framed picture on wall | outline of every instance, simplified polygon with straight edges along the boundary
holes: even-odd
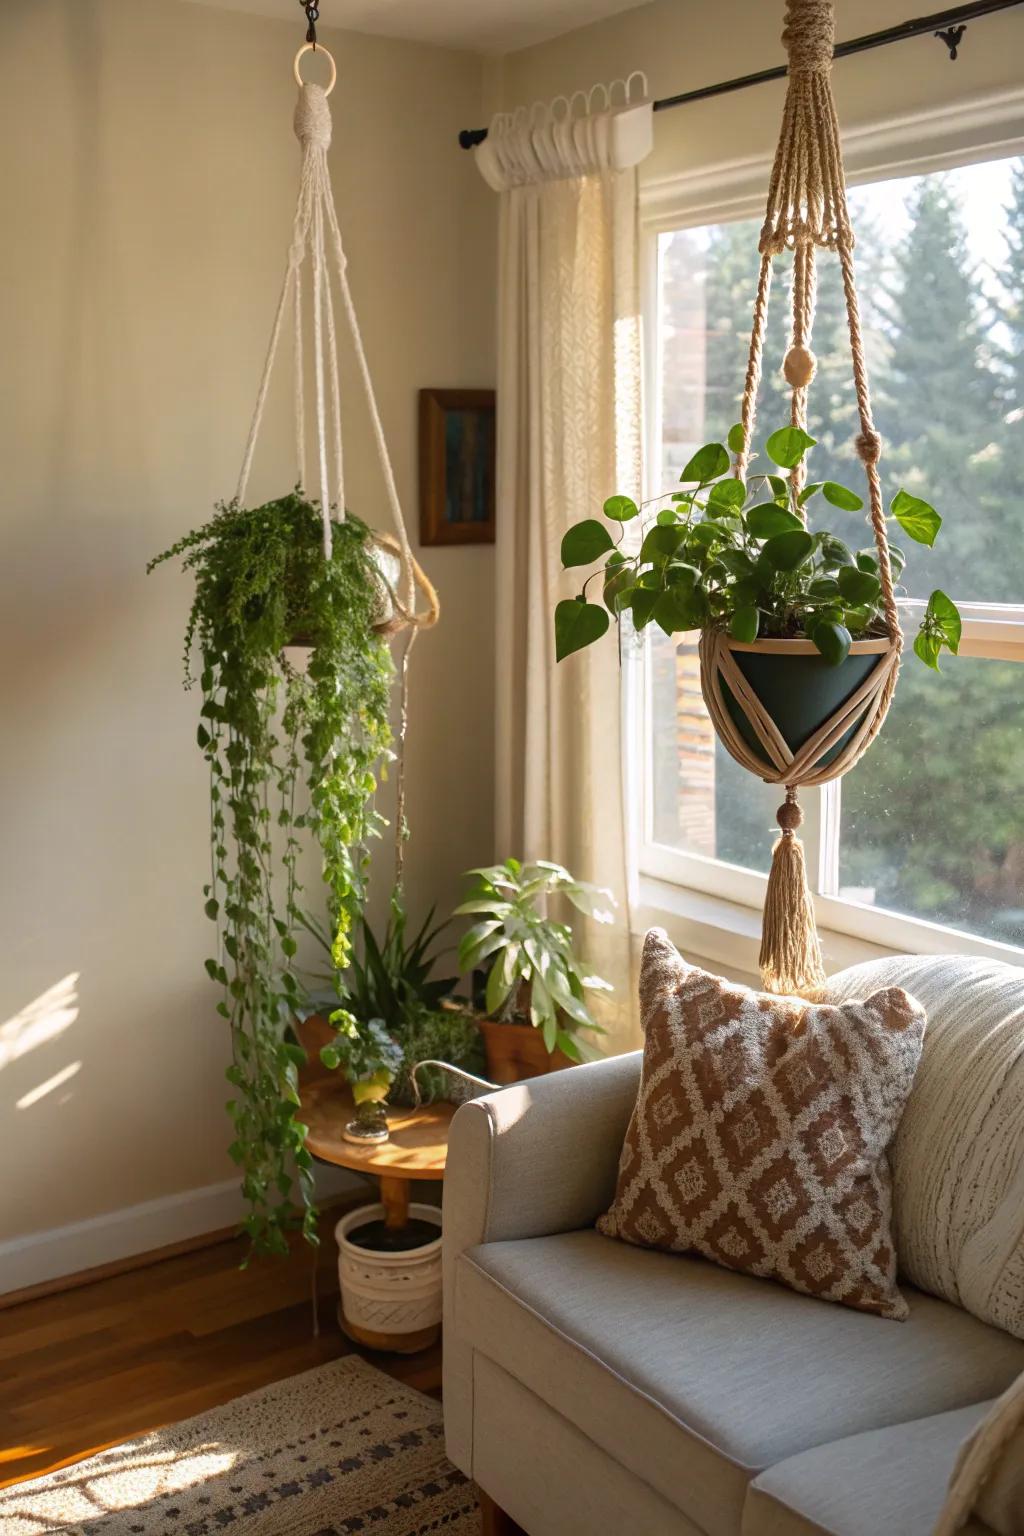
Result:
[[[495,392],[491,390],[420,389],[419,398],[420,540],[426,546],[495,542]]]

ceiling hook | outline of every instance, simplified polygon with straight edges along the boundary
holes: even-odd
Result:
[[[966,24],[958,24],[943,30],[939,30],[934,33],[935,37],[943,42],[949,51],[949,57],[952,62],[958,58],[958,49],[966,30]]]

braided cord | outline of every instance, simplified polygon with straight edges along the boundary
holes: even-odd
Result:
[[[834,0],[787,0],[783,40],[789,56],[789,75],[780,136],[770,176],[767,206],[759,242],[761,259],[741,409],[743,444],[734,461],[734,474],[742,478],[749,462],[763,354],[773,258],[789,248],[794,254],[791,340],[782,368],[791,389],[791,424],[806,431],[808,392],[817,366],[810,344],[815,307],[817,247],[836,251],[841,268],[860,430],[854,446],[865,470],[886,626],[898,658],[887,687],[886,708],[896,681],[902,637],[894,588],[879,469],[882,443],[874,424],[856,287],[853,252],[855,241],[849,215],[839,129],[831,83],[834,25]],[[806,466],[802,462],[789,475],[796,501],[806,480]]]

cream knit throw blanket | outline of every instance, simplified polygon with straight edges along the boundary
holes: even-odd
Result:
[[[894,1236],[901,1274],[920,1288],[944,1298],[1020,1338],[1024,1338],[1024,970],[978,957],[895,957],[860,965],[837,975],[826,984],[825,995],[836,1003],[892,986],[904,988],[924,1006],[928,1019],[921,1061],[893,1148]],[[952,1536],[975,1509],[1003,1536],[1020,1530],[1021,1454],[1024,1449],[1024,1376],[1004,1394],[962,1450],[935,1536]]]
[[[1024,1339],[1024,971],[1000,962],[965,956],[890,958],[857,966],[830,979],[825,990],[831,1000],[840,1001],[888,987],[902,987],[924,1005],[928,1019],[922,1059],[892,1152],[895,1209],[894,1234],[901,1273],[917,1287],[956,1303],[981,1319]]]

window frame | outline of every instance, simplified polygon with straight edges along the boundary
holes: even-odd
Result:
[[[756,971],[758,919],[768,877],[753,871],[654,842],[651,832],[651,753],[650,690],[646,685],[649,647],[627,647],[623,667],[624,772],[627,787],[630,895],[638,927],[663,924],[692,952],[750,975]],[[644,496],[660,493],[662,378],[658,309],[660,288],[659,237],[668,232],[757,216],[761,212],[770,166],[767,156],[697,168],[644,185],[640,194],[641,302],[644,345]],[[891,952],[982,954],[1024,966],[1024,948],[837,896],[842,781],[836,781],[805,798],[804,841],[818,924],[830,969]],[[972,99],[933,112],[912,114],[856,128],[845,136],[848,183],[855,186],[1024,154],[1024,93],[1022,89]],[[1024,600],[1018,605],[958,603],[964,620],[961,655],[1024,662]],[[914,633],[923,601],[908,598],[900,604],[907,631]]]

